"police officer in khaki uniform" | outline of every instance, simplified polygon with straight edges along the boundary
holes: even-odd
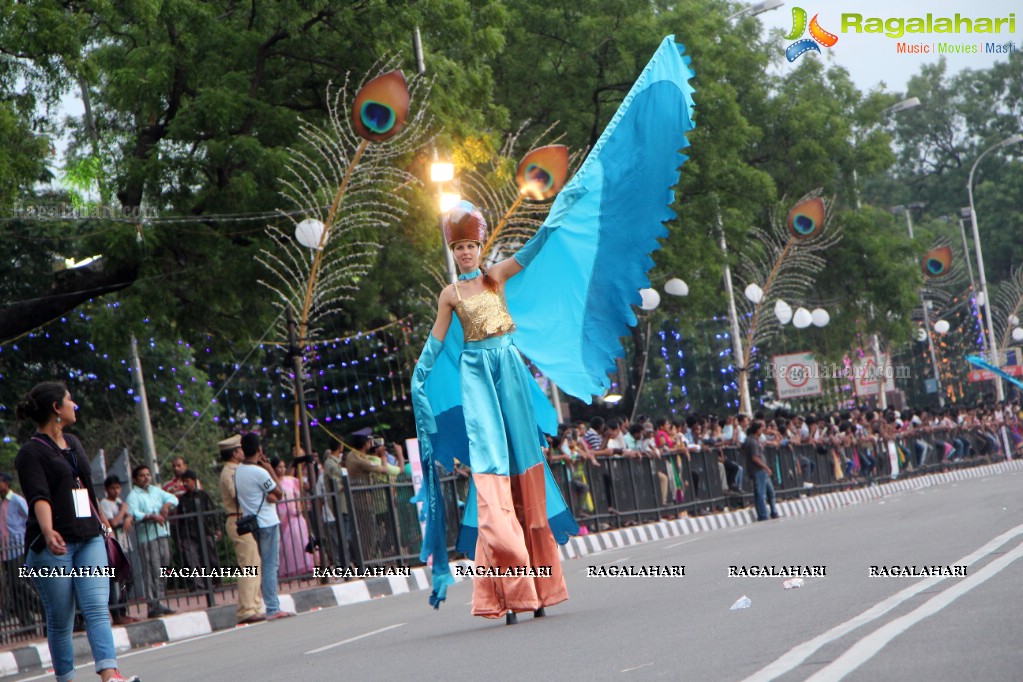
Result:
[[[241,445],[241,435],[235,435],[218,443],[221,459],[224,463],[220,476],[220,487],[223,504],[227,512],[226,531],[233,543],[239,567],[261,566],[260,555],[256,541],[252,534],[238,535],[236,523],[240,516],[237,503],[234,479],[236,470],[244,457]],[[263,603],[260,594],[260,578],[256,576],[238,577],[237,619],[240,624],[254,623],[265,620]]]

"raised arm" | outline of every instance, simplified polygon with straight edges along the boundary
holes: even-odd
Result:
[[[515,275],[522,271],[524,267],[515,257],[511,257],[493,265],[486,271],[489,277],[502,284]]]
[[[448,285],[442,291],[438,298],[438,307],[436,316],[431,335],[439,341],[443,343],[448,330],[450,326],[454,308],[454,301],[456,295],[453,289],[453,285]],[[492,268],[488,273],[494,272]]]

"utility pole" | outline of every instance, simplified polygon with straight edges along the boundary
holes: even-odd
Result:
[[[298,410],[301,440],[309,462],[305,465],[310,493],[316,489],[316,457],[312,447],[308,416],[306,408],[303,377],[304,373],[301,346],[298,336],[297,326],[292,305],[287,306],[286,317],[289,345],[288,353],[291,360],[296,402]],[[323,501],[317,497],[312,497],[313,503],[309,512],[311,517],[309,526],[316,528],[316,537],[320,539],[320,554],[321,566],[329,565],[329,559],[326,554],[322,510]],[[328,580],[322,577],[321,582],[325,584]]]
[[[132,366],[133,383],[136,396],[136,406],[142,440],[145,463],[152,473],[154,482],[159,483],[160,477],[157,461],[151,421],[140,359],[137,348],[137,339],[132,335],[130,345],[130,354]]]

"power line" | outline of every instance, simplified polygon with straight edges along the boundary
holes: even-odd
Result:
[[[212,222],[224,223],[233,222],[249,222],[291,216],[308,215],[311,211],[329,209],[329,205],[317,206],[291,211],[278,210],[261,212],[182,215],[151,215],[145,214],[134,216],[116,216],[116,210],[105,207],[85,208],[86,213],[92,210],[106,211],[111,215],[92,215],[82,214],[82,210],[68,205],[59,207],[64,213],[44,207],[39,211],[30,209],[13,214],[0,216],[0,222],[35,222],[39,223],[62,222],[110,222],[145,226],[149,225]]]

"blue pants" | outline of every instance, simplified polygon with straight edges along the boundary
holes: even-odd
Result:
[[[259,528],[256,534],[256,538],[259,548],[261,564],[261,586],[262,596],[266,609],[265,614],[268,618],[280,611],[279,601],[277,591],[280,545],[280,525],[276,525],[266,528]]]
[[[775,493],[769,472],[762,469],[757,469],[752,473],[752,477],[754,486],[754,499],[757,516],[757,520],[765,520],[769,518],[768,511],[768,502],[770,506],[770,515],[777,516],[778,514],[775,502]]]
[[[108,608],[109,578],[104,576],[82,577],[33,577],[32,580],[37,589],[46,613],[48,647],[58,682],[65,682],[75,677],[74,660],[75,653],[72,638],[76,597],[85,619],[87,636],[97,673],[106,669],[117,668],[116,654]],[[104,540],[100,535],[84,542],[67,542],[65,555],[56,556],[46,547],[42,552],[28,551],[27,562],[29,568],[63,568],[66,572],[89,567],[106,567],[108,562]]]

